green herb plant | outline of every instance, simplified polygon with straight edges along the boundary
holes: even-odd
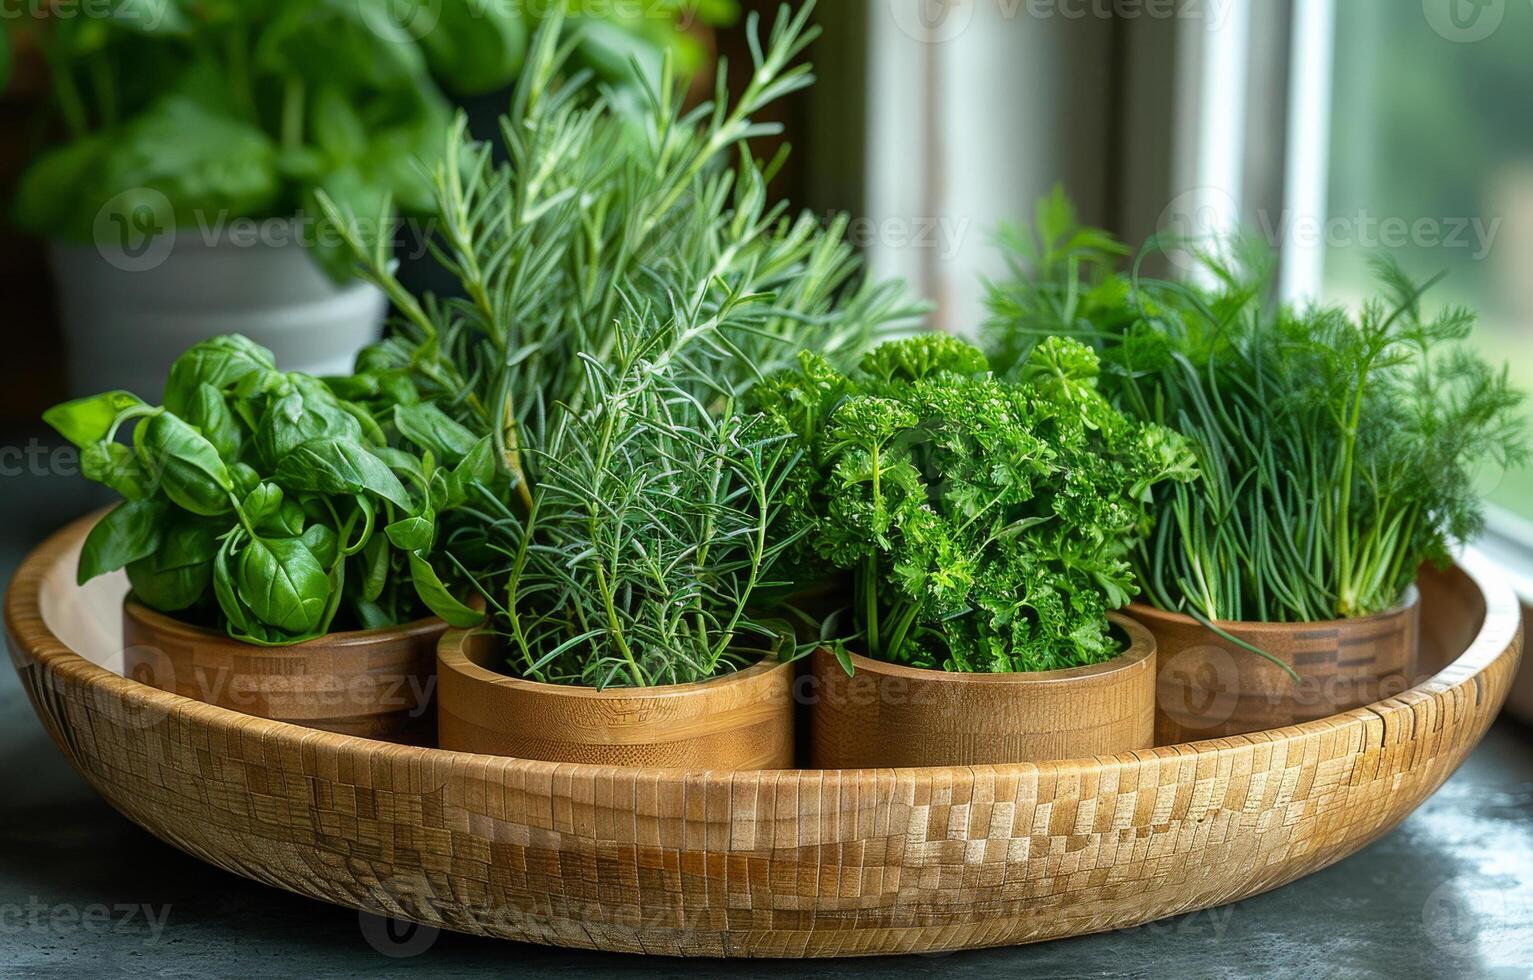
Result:
[[[36,234],[86,244],[94,239],[98,214],[110,203],[123,216],[155,215],[154,233],[241,218],[303,215],[308,222],[319,221],[318,192],[339,204],[352,233],[387,242],[397,211],[429,213],[434,203],[427,168],[440,160],[453,115],[439,85],[460,96],[492,92],[515,80],[525,58],[529,34],[541,14],[516,4],[459,0],[113,0],[105,16],[55,16],[40,35],[52,74],[54,101],[69,140],[38,158],[23,177],[17,196],[17,223]],[[604,68],[615,83],[624,81],[611,63],[659,62],[658,45],[696,59],[697,41],[678,27],[683,9],[646,7],[665,16],[581,15],[582,32],[572,38],[574,54]],[[338,280],[352,273],[350,254],[329,224],[302,232],[314,255]],[[704,24],[733,16],[731,0],[711,0],[696,11]],[[380,223],[363,228],[358,220],[377,217]],[[561,7],[556,0],[532,8]]]
[[[1511,467],[1526,461],[1519,392],[1466,345],[1476,317],[1461,307],[1427,315],[1422,298],[1434,282],[1416,283],[1389,259],[1376,263],[1382,292],[1355,312],[1330,305],[1295,309],[1272,301],[1272,255],[1261,247],[1232,242],[1221,257],[1195,247],[1209,287],[1159,281],[1121,267],[1125,250],[1099,231],[1081,228],[1061,194],[1043,206],[1035,236],[1014,236],[1014,278],[993,288],[990,346],[1012,357],[1053,334],[1068,334],[1096,345],[1104,361],[1104,388],[1125,411],[1142,420],[1167,424],[1186,436],[1198,458],[1198,479],[1163,487],[1156,498],[1156,528],[1135,559],[1148,596],[1159,607],[1214,621],[1312,622],[1382,613],[1400,604],[1424,560],[1447,561],[1452,544],[1478,535],[1484,519],[1474,477],[1481,466]],[[1059,243],[1089,243],[1084,253]]]
[[[483,616],[461,602],[429,562],[439,528],[471,495],[493,485],[498,475],[488,437],[476,439],[433,406],[419,401],[396,403],[391,416],[378,417],[313,377],[277,371],[271,353],[237,335],[202,342],[181,356],[171,369],[163,406],[150,406],[128,392],[112,392],[56,406],[44,418],[80,449],[82,472],[125,498],[96,525],[85,541],[78,570],[80,583],[125,567],[135,595],[146,605],[254,644],[287,645],[322,636],[341,625],[368,629],[396,625],[433,612],[458,625],[477,624]]]
[[[482,500],[477,526],[445,542],[445,550],[495,551],[506,559],[493,573],[475,576],[511,651],[507,669],[520,677],[593,686],[642,686],[699,681],[739,667],[741,644],[765,645],[786,630],[759,616],[786,544],[775,538],[783,476],[799,452],[742,407],[744,394],[807,348],[838,364],[853,363],[880,334],[909,322],[921,311],[897,285],[866,281],[841,219],[828,225],[769,201],[766,186],[782,159],[764,163],[750,155],[749,140],[779,131],[753,118],[774,101],[813,82],[808,67],[793,62],[815,36],[808,3],[795,14],[784,7],[764,42],[752,17],[752,70],[737,102],[728,98],[729,65],[719,65],[715,100],[689,109],[669,67],[630,100],[570,66],[573,45],[555,13],[534,40],[501,136],[508,162],[496,164],[490,146],[471,140],[461,120],[433,177],[444,228],[438,257],[461,285],[462,298],[416,297],[399,282],[386,253],[352,239],[364,275],[385,290],[403,315],[392,336],[361,359],[373,376],[405,379],[471,431],[489,433],[511,494]]]
[[[1157,484],[1193,477],[1192,458],[1177,436],[1160,427],[1129,421],[1096,390],[1098,363],[1094,351],[1070,339],[1048,339],[1034,349],[1013,382],[997,380],[980,350],[947,335],[927,335],[884,345],[869,354],[852,375],[842,374],[814,354],[804,354],[797,370],[778,375],[754,393],[757,405],[805,444],[809,458],[791,475],[790,528],[815,557],[853,575],[855,636],[847,637],[845,647],[856,644],[877,660],[966,673],[1039,671],[1104,662],[1120,652],[1105,614],[1128,603],[1137,591],[1128,558],[1148,526],[1148,503]]]

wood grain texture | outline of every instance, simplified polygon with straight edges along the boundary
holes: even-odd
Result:
[[[906,667],[853,656],[855,674],[849,677],[831,651],[817,650],[812,661],[814,684],[809,692],[811,765],[821,769],[952,766],[1038,762],[1115,754],[1154,746],[1156,653],[1153,635],[1137,623],[1114,613],[1110,620],[1128,636],[1129,646],[1121,656],[1101,665],[1037,673],[963,674]]]
[[[18,671],[45,727],[81,774],[115,807],[157,836],[231,872],[311,897],[447,928],[516,940],[636,953],[771,957],[863,955],[1005,945],[1121,928],[1246,898],[1335,863],[1391,829],[1442,784],[1480,740],[1500,708],[1522,653],[1520,614],[1510,588],[1480,559],[1422,579],[1425,656],[1441,672],[1395,699],[1288,729],[1092,759],[1010,766],[858,771],[678,772],[541,763],[393,746],[247,717],[129,682],[68,647],[64,635],[93,659],[111,655],[96,623],[113,624],[121,594],[73,585],[74,562],[87,524],[61,531],[27,560],[6,595],[6,623]]]
[[[1220,628],[1288,664],[1301,677],[1299,683],[1270,661],[1225,639],[1192,618],[1135,603],[1127,611],[1155,635],[1159,654],[1157,689],[1156,743],[1162,745],[1269,730],[1319,719],[1399,695],[1418,682],[1417,660],[1421,634],[1419,591],[1413,588],[1401,607],[1386,613],[1350,620],[1297,624],[1236,622],[1220,623]]]
[[[130,597],[122,605],[124,673],[141,684],[246,714],[331,732],[416,745],[430,744],[435,735],[434,703],[437,645],[447,626],[434,618],[391,629],[340,633],[290,647],[268,648],[242,643],[218,633],[186,624],[148,608]]]
[[[495,669],[505,652],[499,638],[483,632],[451,631],[439,646],[439,746],[443,749],[554,762],[677,769],[752,770],[792,768],[795,748],[792,664],[764,663],[713,681],[645,690],[617,689],[603,691],[538,683],[507,676]]]

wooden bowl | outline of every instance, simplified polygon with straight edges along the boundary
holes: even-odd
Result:
[[[1112,623],[1129,636],[1129,645],[1122,655],[1100,665],[1035,673],[965,674],[919,669],[853,655],[854,676],[849,676],[829,650],[816,651],[813,661],[814,688],[809,691],[812,765],[822,769],[978,765],[1045,761],[1107,755],[1154,746],[1156,654],[1154,637],[1141,625],[1114,613]]]
[[[331,732],[410,744],[428,744],[433,739],[436,648],[447,624],[433,618],[389,629],[340,633],[289,647],[263,647],[240,642],[220,633],[192,626],[148,608],[130,595],[122,604],[124,675],[148,686],[246,714]]]
[[[595,765],[726,770],[790,769],[794,762],[793,665],[766,661],[740,672],[708,682],[643,690],[617,689],[603,691],[533,682],[508,676],[493,669],[505,656],[500,639],[486,632],[453,630],[439,644],[439,746],[443,749],[547,761]]]
[[[120,649],[121,577],[76,586],[75,563],[90,522],[78,522],[50,539],[24,562],[6,596],[6,623],[18,672],[44,726],[78,771],[116,808],[157,836],[226,870],[317,899],[459,931],[516,940],[632,953],[745,957],[851,956],[998,946],[1129,927],[1250,897],[1335,863],[1391,829],[1439,787],[1475,747],[1500,709],[1522,654],[1520,610],[1510,587],[1491,564],[1471,553],[1458,568],[1422,576],[1423,661],[1437,674],[1401,696],[1333,717],[1274,731],[1095,758],[1035,764],[890,770],[707,772],[553,764],[390,745],[245,716],[140,685],[104,667]]]
[[[1193,618],[1135,603],[1128,613],[1154,633],[1159,653],[1157,688],[1156,743],[1161,745],[1268,730],[1323,718],[1399,695],[1418,682],[1417,661],[1420,638],[1420,594],[1414,587],[1398,608],[1375,616],[1317,623],[1222,622],[1220,628],[1288,664],[1302,679],[1298,682],[1270,661],[1225,639]]]

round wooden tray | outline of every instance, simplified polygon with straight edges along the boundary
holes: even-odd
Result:
[[[1511,589],[1479,558],[1422,579],[1424,662],[1440,673],[1399,697],[1338,716],[1280,730],[1100,758],[1036,765],[871,771],[710,773],[556,765],[393,746],[256,719],[144,687],[108,670],[120,652],[121,580],[76,587],[73,569],[90,518],[62,530],[28,558],[6,596],[6,623],[18,672],[45,727],[82,775],[116,808],[159,838],[226,870],[318,899],[470,933],[565,946],[650,954],[785,957],[925,952],[1013,944],[1120,928],[1238,900],[1281,885],[1350,855],[1397,824],[1445,781],[1478,742],[1499,710],[1521,657],[1520,611]]]

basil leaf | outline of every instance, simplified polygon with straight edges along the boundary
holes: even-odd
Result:
[[[432,522],[423,517],[415,516],[397,522],[388,526],[385,531],[389,541],[398,549],[409,552],[424,551],[431,547],[434,536],[434,527]]]
[[[64,403],[49,409],[43,415],[44,421],[72,443],[83,450],[106,439],[112,428],[123,413],[133,409],[148,409],[147,405],[131,392],[114,391]]]
[[[81,451],[80,461],[82,473],[86,478],[107,486],[129,500],[138,500],[147,497],[153,488],[153,478],[130,448],[119,443],[102,441],[86,447]]]
[[[216,599],[228,623],[230,633],[249,633],[250,626],[244,605],[240,602],[234,581],[236,548],[243,531],[237,530],[226,537],[214,561],[213,580]]]
[[[161,545],[162,525],[167,509],[163,500],[157,499],[131,500],[121,503],[101,519],[87,536],[83,546],[77,572],[77,583],[82,585],[103,574],[118,570],[155,552]]]
[[[285,537],[297,537],[303,535],[307,523],[307,519],[303,506],[294,500],[286,499],[276,513],[257,526],[261,531]]]
[[[406,510],[414,509],[408,493],[389,467],[359,443],[342,439],[320,439],[305,443],[284,456],[276,468],[276,481],[290,489],[332,494],[371,493]]]
[[[284,495],[281,487],[271,483],[262,483],[249,493],[243,501],[241,508],[246,519],[258,525],[279,514],[284,502]]]
[[[324,567],[330,567],[338,560],[340,549],[340,541],[335,531],[323,524],[316,523],[307,529],[299,538]]]
[[[262,481],[260,476],[253,467],[243,462],[234,462],[229,467],[229,473],[234,485],[234,492],[237,496],[244,497],[256,489]]]
[[[471,4],[439,4],[440,18],[434,29],[423,36],[421,42],[432,70],[454,94],[462,96],[486,95],[513,82],[520,71],[527,52],[528,30],[520,5],[486,4],[481,11]]]
[[[274,466],[290,452],[307,442],[324,438],[361,442],[364,428],[351,414],[345,411],[327,389],[311,390],[296,389],[274,400],[261,419],[256,435],[256,444],[259,455],[267,466]]]
[[[330,580],[319,560],[301,540],[291,538],[253,539],[240,554],[235,581],[238,596],[253,618],[261,624],[295,636],[308,635],[320,627],[330,598]]]
[[[215,448],[221,458],[231,463],[239,460],[243,452],[244,433],[240,424],[226,402],[224,394],[212,386],[205,383],[199,385],[190,400],[185,417],[187,422],[201,431],[203,435]]]
[[[164,406],[177,415],[188,409],[192,397],[200,385],[206,384],[218,390],[223,391],[261,379],[276,372],[275,359],[271,352],[240,335],[226,335],[199,342],[184,353],[172,364],[164,398]]]
[[[362,553],[362,565],[364,576],[359,590],[360,606],[376,604],[387,586],[391,565],[391,553],[387,536],[375,535],[369,540]]]
[[[212,581],[212,564],[219,547],[215,534],[207,524],[197,521],[180,521],[173,524],[165,534],[161,546],[152,554],[127,566],[128,575],[136,596],[147,605],[162,612],[171,613],[188,609],[201,601]]]
[[[439,618],[456,628],[468,629],[479,625],[485,620],[485,614],[470,607],[460,601],[450,593],[428,561],[419,554],[412,552],[409,556],[412,581],[416,591],[423,603]]]
[[[492,437],[486,436],[477,442],[473,448],[455,468],[452,475],[466,487],[475,483],[488,486],[494,482],[498,472],[497,462],[495,458]]]
[[[144,441],[152,465],[159,469],[161,486],[173,502],[189,512],[203,516],[217,516],[228,512],[231,507],[229,495],[234,490],[234,483],[217,449],[199,432],[174,414],[164,412],[150,418],[145,428]]]
[[[472,432],[448,416],[434,404],[424,403],[415,405],[396,405],[394,411],[395,424],[401,434],[421,448],[432,452],[446,464],[457,464],[475,449],[478,441]]]

